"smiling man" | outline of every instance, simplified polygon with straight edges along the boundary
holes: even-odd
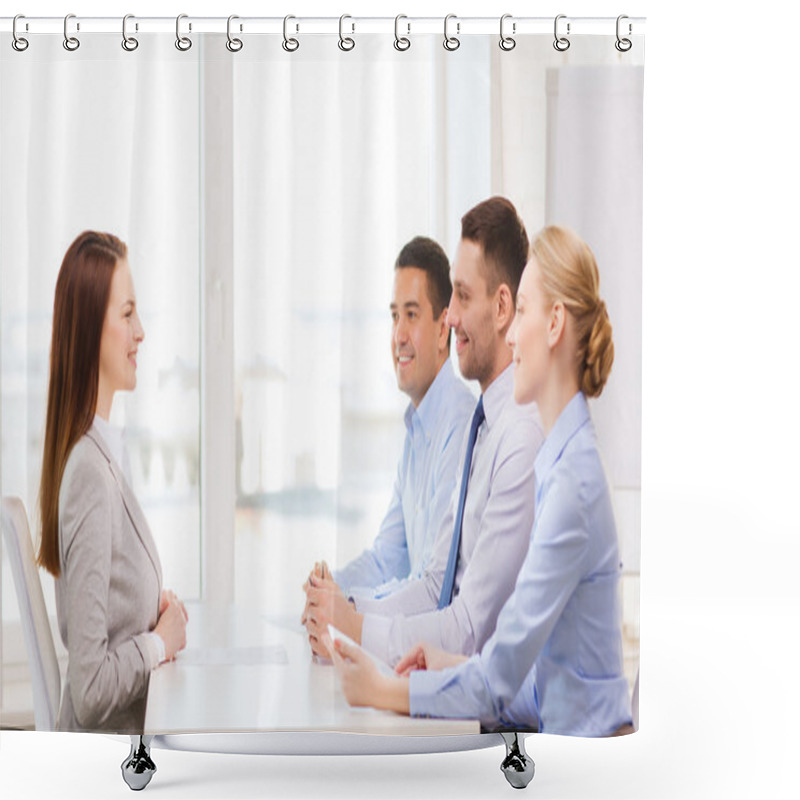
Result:
[[[447,320],[447,310],[452,291],[447,256],[437,242],[425,237],[416,237],[403,247],[396,260],[393,291],[390,309],[392,321],[391,352],[398,388],[411,399],[404,417],[406,431],[403,453],[398,466],[390,505],[373,545],[348,565],[333,574],[334,582],[349,596],[383,597],[400,588],[411,578],[420,578],[429,563],[437,531],[447,513],[459,473],[458,464],[459,448],[475,402],[466,385],[456,376],[449,358],[450,336]],[[321,565],[315,572],[323,578]]]
[[[452,269],[453,292],[446,318],[454,333],[462,377],[478,381],[482,393],[460,445],[458,488],[437,535],[433,556],[424,574],[387,597],[345,599],[330,582],[315,576],[308,592],[309,633],[320,636],[329,622],[388,663],[395,664],[414,645],[423,640],[448,651],[470,655],[480,650],[495,628],[498,614],[511,592],[527,549],[534,513],[534,460],[544,437],[536,405],[518,406],[513,401],[512,353],[505,338],[514,316],[516,293],[529,251],[526,231],[511,201],[495,196],[477,205],[462,217],[462,234]]]

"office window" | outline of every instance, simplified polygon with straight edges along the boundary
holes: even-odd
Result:
[[[197,57],[176,52],[172,36],[155,37],[133,63],[119,45],[119,37],[97,35],[82,43],[83,59],[70,59],[58,36],[38,39],[35,59],[7,59],[0,74],[3,113],[0,117],[0,173],[2,177],[0,242],[0,473],[3,494],[21,496],[28,513],[35,542],[38,538],[38,497],[43,440],[54,290],[61,259],[72,240],[86,228],[113,232],[128,243],[130,265],[146,337],[138,361],[138,386],[134,393],[117,395],[111,421],[125,426],[135,492],[141,502],[159,550],[166,584],[188,599],[201,597],[200,483],[200,245],[199,204],[200,84]],[[16,598],[8,565],[2,562],[3,713],[14,707],[12,683],[27,680]],[[40,570],[48,610],[55,620],[53,579]]]
[[[236,61],[231,78],[234,126],[231,144],[233,163],[233,320],[236,431],[235,600],[270,613],[297,615],[303,602],[300,587],[317,558],[341,566],[372,542],[388,504],[405,433],[402,418],[409,399],[398,391],[390,351],[393,263],[401,246],[418,233],[436,238],[452,256],[457,242],[460,214],[490,192],[490,95],[482,79],[490,53],[485,42],[464,42],[467,57],[449,65],[439,42],[421,40],[409,54],[397,54],[382,36],[364,36],[345,59],[325,41],[309,40],[290,58],[257,41]],[[468,170],[463,168],[465,154],[474,154]]]

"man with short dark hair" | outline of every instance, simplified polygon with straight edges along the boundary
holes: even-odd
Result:
[[[384,599],[356,598],[355,603],[348,603],[327,581],[315,579],[309,591],[309,632],[320,637],[329,621],[382,660],[395,664],[416,643],[423,640],[448,651],[470,655],[480,650],[494,630],[500,609],[510,595],[528,547],[534,512],[534,459],[544,438],[537,407],[514,404],[512,353],[504,338],[515,313],[516,294],[528,254],[528,238],[512,203],[503,197],[489,198],[462,217],[462,235],[451,271],[453,292],[446,318],[455,335],[461,375],[478,381],[482,392],[461,448],[459,489],[439,532],[431,563],[423,576]]]
[[[406,434],[403,453],[398,466],[391,502],[372,547],[333,575],[336,584],[350,596],[384,597],[404,585],[408,579],[420,577],[428,565],[438,529],[448,510],[459,472],[457,461],[462,437],[474,404],[472,393],[455,373],[449,358],[450,332],[446,320],[452,290],[447,256],[437,242],[419,235],[402,247],[395,264],[395,275],[391,305],[392,327],[391,350],[398,386],[411,400],[405,414]],[[316,572],[321,578],[323,569],[320,564]]]

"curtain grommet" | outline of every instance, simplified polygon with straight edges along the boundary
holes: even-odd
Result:
[[[450,36],[448,32],[449,21],[452,19],[457,19],[456,14],[449,14],[445,17],[444,24],[444,34],[443,47],[450,52],[457,50],[460,46],[460,40],[457,35],[455,36]],[[460,24],[457,20],[456,25],[456,34],[460,33]]]
[[[128,52],[133,52],[138,48],[139,42],[137,38],[128,35],[127,29],[128,19],[135,19],[134,15],[128,14],[123,17],[122,28],[122,40],[121,44],[122,48]]]
[[[401,14],[395,18],[394,32],[395,34],[394,45],[395,49],[401,52],[407,51],[411,47],[411,42],[408,36],[410,33],[410,23],[407,23],[407,35],[402,38],[399,34],[399,23],[401,19],[407,19],[407,15]]]
[[[621,23],[623,19],[629,19],[628,15],[621,15],[617,17],[616,24],[616,36],[615,47],[620,53],[628,52],[632,47],[632,40],[626,37],[621,37],[620,33]],[[632,35],[632,27],[630,23],[628,25],[628,35]]]
[[[18,14],[13,18],[12,31],[12,48],[18,52],[23,52],[29,48],[29,40],[19,35],[17,30],[18,20],[25,19],[25,15]]]
[[[282,47],[287,52],[294,52],[299,48],[300,44],[298,39],[293,37],[288,37],[288,26],[289,20],[294,20],[297,18],[291,14],[284,17],[283,26],[283,38]]]
[[[176,40],[175,45],[178,50],[184,53],[192,47],[192,41],[188,36],[184,36],[181,34],[180,27],[181,20],[189,18],[187,14],[179,14],[176,19]],[[191,23],[188,28],[191,32]]]
[[[239,52],[243,47],[243,43],[241,39],[236,37],[233,37],[231,33],[231,25],[234,20],[239,19],[238,15],[229,15],[227,22],[226,34],[227,36],[226,45],[225,45],[229,52],[234,53]]]
[[[345,52],[348,52],[353,50],[355,46],[355,41],[351,36],[345,37],[343,34],[343,24],[345,19],[352,19],[351,15],[345,14],[339,18],[339,38],[338,45],[339,49]],[[355,24],[351,22],[353,34],[355,31]]]
[[[554,24],[554,37],[553,48],[560,52],[564,52],[569,49],[571,42],[567,37],[570,33],[570,23],[567,21],[566,28],[566,36],[560,36],[558,31],[559,21],[562,19],[567,19],[567,15],[560,14],[555,17]]]
[[[78,49],[80,45],[80,41],[77,37],[69,35],[68,26],[69,19],[75,19],[77,15],[69,13],[64,17],[64,36],[63,45],[64,49],[70,52],[73,52]]]
[[[501,50],[508,52],[514,49],[516,45],[516,40],[511,36],[505,35],[504,26],[506,20],[512,18],[512,14],[504,14],[500,20],[500,33],[499,46]],[[516,33],[516,24],[512,21],[512,33]]]

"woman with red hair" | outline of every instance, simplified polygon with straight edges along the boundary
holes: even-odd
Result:
[[[131,488],[122,431],[108,423],[114,394],[135,389],[138,348],[144,338],[124,242],[111,234],[88,231],[77,237],[66,253],[56,282],[44,451],[40,495],[42,531],[38,562],[55,577],[58,624],[68,655],[68,666],[57,723],[57,730],[99,730],[138,734],[142,733],[150,670],[185,646],[186,611],[174,593],[161,590],[161,568],[157,550],[142,511]]]

